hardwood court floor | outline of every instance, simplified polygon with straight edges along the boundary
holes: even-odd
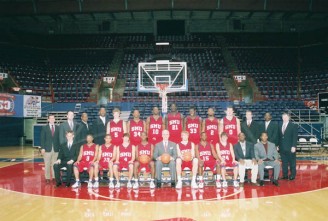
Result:
[[[55,188],[51,185],[46,185],[41,172],[42,163],[38,161],[38,153],[29,147],[7,147],[0,149],[0,198],[1,220],[121,220],[246,220],[327,220],[328,211],[326,204],[328,196],[328,175],[327,158],[320,157],[316,158],[300,158],[298,168],[300,175],[295,182],[281,181],[281,187],[274,187],[269,184],[264,187],[249,188],[246,184],[244,189],[234,193],[234,189],[230,187],[225,195],[220,191],[221,200],[217,195],[215,188],[204,190],[203,200],[198,191],[195,195],[188,187],[182,190],[182,199],[178,199],[179,193],[170,188],[163,188],[154,192],[156,200],[151,200],[151,193],[147,190],[142,190],[137,194],[132,190],[130,198],[125,187],[119,193],[116,190],[111,198],[111,193],[106,186],[99,188],[99,192],[95,191],[87,191],[84,185],[80,191],[73,191],[69,188]],[[301,189],[291,194],[287,191],[294,189]],[[270,196],[264,195],[271,191]],[[143,196],[140,201],[138,196]],[[170,197],[174,200],[166,200]],[[15,174],[10,176],[11,172]]]

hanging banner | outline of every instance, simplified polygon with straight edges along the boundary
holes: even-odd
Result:
[[[29,95],[24,95],[24,117],[41,117],[41,96]]]
[[[0,93],[0,117],[41,117],[41,96],[29,95],[22,95],[12,94]]]

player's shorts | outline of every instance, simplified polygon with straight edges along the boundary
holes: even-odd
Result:
[[[144,168],[146,173],[152,172],[151,171],[150,163],[143,164],[139,162],[139,166],[138,173],[140,173],[140,171]]]
[[[152,137],[148,137],[148,142],[153,145],[155,146],[155,145],[163,140],[164,139],[160,136],[154,136]]]
[[[219,139],[208,139],[208,142],[214,146],[214,150],[216,145],[218,142],[219,144]]]
[[[172,138],[170,134],[169,141],[173,142],[177,144],[180,143],[182,138],[181,137],[181,133],[179,137],[172,136]]]
[[[87,171],[89,171],[89,168],[94,166],[93,163],[84,161],[80,161],[79,163],[75,162],[77,163],[74,163],[74,165],[77,169],[78,167],[79,172],[83,172],[85,167],[86,169],[87,167]]]
[[[231,143],[233,145],[237,144],[238,142],[239,141],[237,136],[228,136],[228,141],[227,139],[228,143]]]
[[[183,161],[182,159],[181,169],[183,170],[187,168],[191,170],[192,170],[192,166],[193,160],[186,162],[188,161]]]
[[[109,162],[100,161],[99,164],[99,170],[108,170],[109,168]]]
[[[225,162],[224,166],[221,162],[220,166],[223,167],[237,167],[238,165],[239,164],[232,161],[225,161]]]
[[[127,170],[129,169],[129,162],[124,161],[120,161],[122,162],[116,163],[113,164],[118,166],[118,171],[120,171],[124,169],[128,169]],[[130,163],[131,164],[133,165],[133,163]]]
[[[204,170],[207,168],[209,168],[212,172],[216,172],[216,167],[218,163],[216,160],[210,160],[206,161],[202,161],[204,162],[203,166]]]
[[[193,145],[199,144],[200,143],[200,139],[199,136],[197,137],[189,137],[189,141],[193,143],[195,144]]]
[[[141,142],[142,141],[131,141],[130,139],[130,144],[134,146],[138,146]]]

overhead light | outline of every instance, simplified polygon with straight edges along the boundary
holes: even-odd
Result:
[[[157,42],[156,44],[157,46],[162,45],[170,45],[169,42]]]
[[[32,90],[28,89],[27,88],[26,93],[32,93]]]

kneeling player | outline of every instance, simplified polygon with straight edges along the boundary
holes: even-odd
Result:
[[[221,139],[219,143],[217,143],[216,148],[217,153],[219,158],[221,162],[221,173],[223,181],[222,183],[222,187],[226,188],[227,187],[226,174],[226,167],[233,167],[234,178],[234,182],[233,183],[234,187],[239,187],[239,184],[237,180],[238,172],[238,163],[239,162],[235,161],[235,157],[234,153],[233,146],[232,144],[228,142],[228,136],[225,132],[221,132]]]
[[[146,172],[147,173],[151,172],[151,178],[150,187],[151,189],[155,188],[154,180],[155,174],[155,168],[154,161],[150,160],[153,158],[153,152],[154,148],[152,144],[148,143],[148,139],[147,134],[146,132],[142,132],[141,135],[141,142],[139,145],[135,147],[136,149],[136,160],[134,164],[134,174],[135,182],[133,186],[133,189],[137,189],[139,187],[138,180],[138,173],[139,175],[141,169],[145,168]],[[143,155],[145,155],[149,157],[149,162],[147,163],[141,163],[139,157]]]
[[[81,184],[79,178],[79,173],[83,171],[86,167],[89,173],[89,177],[88,188],[92,188],[93,187],[92,180],[94,176],[94,164],[97,159],[98,155],[98,145],[94,143],[93,142],[93,136],[89,134],[86,138],[87,143],[81,146],[79,155],[77,160],[74,164],[74,173],[76,182],[75,183],[72,187],[72,188],[76,188],[80,186]],[[98,183],[98,184],[94,184],[99,186],[98,177],[96,180],[95,178],[95,183]]]
[[[198,169],[199,175],[199,188],[203,188],[204,187],[204,183],[203,178],[204,169],[208,167],[212,172],[217,174],[216,179],[216,186],[219,187],[221,186],[220,181],[220,175],[219,164],[217,160],[218,158],[213,146],[211,143],[207,142],[207,136],[206,132],[202,132],[201,135],[201,140],[199,144],[195,146],[195,154],[199,161],[199,165]]]
[[[117,155],[116,160],[113,166],[114,175],[117,182],[115,186],[115,188],[120,188],[119,173],[123,168],[128,169],[128,179],[127,188],[132,188],[131,180],[133,175],[133,165],[135,158],[135,148],[134,146],[130,144],[129,136],[128,132],[123,135],[123,143],[117,147]]]
[[[182,131],[181,136],[182,140],[177,146],[177,152],[178,158],[176,159],[176,163],[177,179],[178,179],[176,187],[178,189],[182,188],[182,184],[181,175],[182,170],[188,167],[188,168],[192,168],[192,178],[191,187],[194,188],[198,188],[198,186],[196,182],[196,178],[198,166],[198,160],[195,156],[195,152],[194,143],[188,141],[189,135],[190,134],[186,131]],[[189,156],[192,156],[188,160],[188,154],[190,154]]]

